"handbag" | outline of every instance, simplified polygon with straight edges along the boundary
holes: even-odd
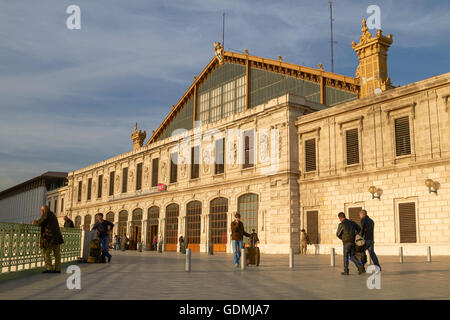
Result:
[[[358,235],[356,235],[355,242],[356,245],[360,247],[364,246],[365,244],[365,240],[362,236]]]

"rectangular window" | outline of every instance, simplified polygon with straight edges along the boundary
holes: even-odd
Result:
[[[348,130],[345,132],[346,136],[346,161],[347,165],[359,164],[359,142],[358,129],[356,128],[354,129]]]
[[[124,168],[123,167],[122,178],[122,193],[126,193],[127,191],[128,172],[128,167]]]
[[[110,178],[109,185],[109,196],[115,195],[114,194],[114,185],[115,175],[115,171],[111,171],[113,172],[110,172],[110,175],[109,180]]]
[[[79,181],[78,186],[78,202],[81,202],[82,188],[82,181]]]
[[[409,122],[409,117],[407,116],[401,118],[395,119],[395,146],[396,156],[410,155],[411,153],[410,129]]]
[[[103,179],[103,175],[99,175],[98,178],[98,187],[97,192],[98,190],[97,198],[101,198],[102,196],[102,191]]]
[[[152,160],[152,187],[156,187],[158,184],[158,178],[159,162],[159,158],[156,158]]]
[[[54,212],[56,216],[57,213],[57,199],[55,199],[54,202]]]
[[[205,93],[200,95],[199,98],[199,118],[202,123],[208,123],[209,121],[209,92],[207,92]]]
[[[88,179],[87,194],[87,200],[91,200],[92,183],[92,178],[90,178]]]
[[[142,163],[138,163],[140,164],[137,164],[136,173],[136,190],[141,190],[142,186]]]
[[[222,112],[221,108],[222,104],[221,98],[222,92],[222,87],[219,87],[211,91],[210,96],[210,112],[211,116],[210,117],[210,121],[213,122],[218,120],[222,118]]]
[[[64,211],[64,198],[61,198],[61,205],[60,212],[63,213]]]
[[[305,172],[311,172],[316,171],[316,141],[315,139],[305,140]]]
[[[191,148],[191,179],[195,179],[199,177],[199,155],[200,147],[198,146],[196,146]]]
[[[254,163],[254,132],[253,130],[249,130],[244,132],[244,161],[243,168],[248,168],[253,167]]]
[[[244,111],[245,107],[245,103],[246,85],[246,76],[244,75],[236,80],[236,108],[235,106],[236,111],[234,112],[238,113]]]
[[[223,100],[224,112],[223,117],[226,117],[234,113],[234,109],[235,95],[236,94],[235,89],[235,81],[233,81],[226,83],[223,87]]]
[[[172,153],[170,156],[171,165],[170,166],[170,183],[173,183],[177,182],[177,170],[178,154],[176,153]]]
[[[223,137],[222,139],[216,140],[215,143],[215,174],[220,174],[224,173],[225,145],[225,140]]]
[[[399,203],[399,217],[400,239],[400,243],[417,243],[416,224],[416,217],[415,202],[411,202],[409,203]]]
[[[360,225],[360,219],[361,221],[359,214],[362,209],[362,207],[352,207],[354,208],[349,208],[348,211],[349,220],[351,220],[359,225]]]

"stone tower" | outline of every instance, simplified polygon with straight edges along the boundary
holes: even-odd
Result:
[[[372,96],[386,90],[393,88],[387,70],[387,52],[393,41],[392,35],[390,33],[387,37],[383,35],[381,30],[378,30],[375,37],[372,36],[368,29],[365,18],[362,22],[362,33],[359,44],[352,42],[352,47],[359,57],[359,65],[355,75],[360,81],[360,98]]]
[[[146,137],[146,133],[145,131],[137,130],[137,123],[136,121],[134,131],[131,136],[133,143],[133,150],[140,148],[143,146],[143,143]]]

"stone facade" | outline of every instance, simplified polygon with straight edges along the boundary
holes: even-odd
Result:
[[[340,242],[335,235],[338,222],[337,215],[342,210],[347,216],[351,207],[361,207],[366,209],[375,222],[375,237],[377,252],[387,254],[397,254],[399,245],[405,247],[405,254],[426,254],[425,247],[432,244],[433,254],[450,254],[450,113],[448,99],[450,95],[450,73],[405,86],[387,91],[377,96],[355,101],[300,117],[296,123],[300,141],[299,154],[301,175],[299,181],[301,225],[306,229],[307,225],[306,212],[316,210],[319,216],[319,239],[318,250],[323,253],[329,252],[330,247],[338,246]],[[400,203],[415,203],[416,243],[401,244],[399,214]],[[396,156],[395,120],[404,117],[408,117],[410,132],[410,155]],[[351,129],[357,129],[359,138],[359,164],[346,165],[346,132]],[[316,139],[316,155],[317,167],[315,171],[305,173],[305,154],[304,141],[312,138]],[[424,182],[431,178],[438,193],[430,192]],[[371,186],[376,187],[379,198],[372,199],[372,195],[368,191]]]
[[[287,253],[291,246],[299,250],[299,207],[297,130],[294,122],[300,115],[323,109],[322,105],[309,102],[302,98],[287,94],[265,104],[207,125],[201,129],[201,148],[202,160],[199,178],[190,179],[190,165],[179,161],[177,183],[170,183],[170,155],[181,141],[168,138],[82,169],[69,173],[67,190],[60,190],[65,192],[66,204],[65,211],[74,221],[81,216],[81,226],[85,226],[85,216],[91,215],[89,229],[93,226],[95,213],[114,213],[114,223],[119,222],[119,212],[126,210],[128,215],[127,224],[127,236],[131,237],[132,214],[135,209],[143,209],[141,237],[145,248],[151,241],[148,237],[148,209],[154,206],[160,207],[158,239],[165,239],[165,212],[168,205],[175,203],[179,205],[178,236],[186,233],[186,205],[193,200],[201,201],[201,221],[200,252],[206,252],[210,241],[209,222],[211,201],[219,197],[228,198],[227,227],[227,242],[226,251],[231,253],[230,226],[233,214],[238,211],[238,197],[249,193],[258,195],[257,224],[261,251],[265,253]],[[242,165],[232,162],[242,154],[242,137],[231,140],[226,136],[225,130],[245,130],[253,129],[255,133],[255,166],[243,169]],[[214,174],[214,164],[208,164],[206,157],[214,159],[214,148],[209,148],[221,135],[226,138],[226,159],[224,174]],[[152,170],[152,161],[159,157],[159,182],[167,186],[165,192],[151,186]],[[142,162],[142,190],[136,190],[136,166]],[[127,192],[122,193],[122,169],[128,167]],[[115,172],[114,194],[109,196],[109,179],[111,171]],[[98,187],[97,183],[99,174],[103,176],[102,196],[97,198]],[[266,159],[262,159],[264,144],[261,139],[268,139]],[[87,200],[88,179],[91,179],[91,199]],[[187,132],[188,140],[194,141],[195,129]],[[78,201],[78,183],[81,182],[81,201]],[[276,170],[268,170],[273,164]],[[119,228],[115,228],[115,234],[119,233]],[[271,135],[275,130],[279,135]],[[262,138],[264,131],[268,136]],[[57,196],[51,193],[52,199]]]

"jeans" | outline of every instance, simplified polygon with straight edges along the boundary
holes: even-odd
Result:
[[[377,256],[374,251],[374,241],[372,240],[365,240],[366,251],[367,250],[368,250],[373,264],[379,267],[379,262]]]
[[[349,270],[349,258],[351,258],[351,260],[359,270],[362,267],[359,260],[356,258],[355,253],[355,244],[353,243],[344,243],[343,248],[344,270],[347,271]]]
[[[233,250],[234,262],[235,264],[239,264],[240,259],[241,255],[241,250],[243,247],[243,241],[236,240],[232,240],[232,246]]]
[[[106,256],[106,257],[110,258],[111,256],[108,251],[109,237],[109,235],[102,237],[99,238],[101,244],[102,250],[102,255]]]

